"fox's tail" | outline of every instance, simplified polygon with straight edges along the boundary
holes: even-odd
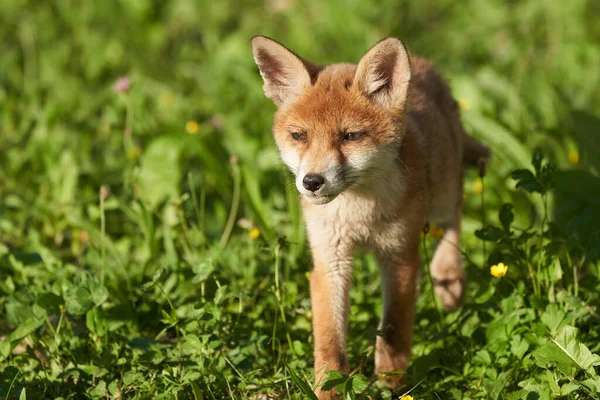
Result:
[[[463,153],[463,165],[473,167],[477,167],[482,159],[486,161],[490,158],[491,152],[489,148],[485,145],[480,143],[466,133],[463,136],[463,144],[464,148]]]

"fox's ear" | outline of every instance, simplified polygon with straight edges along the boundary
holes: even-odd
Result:
[[[255,61],[259,68],[262,77],[264,81],[264,91],[267,97],[273,100],[278,107],[301,94],[303,90],[311,85],[311,78],[318,72],[318,67],[309,62],[304,60],[282,45],[275,41],[263,36],[256,36],[252,38],[252,48]]]
[[[411,74],[409,57],[406,48],[400,39],[393,37],[389,37],[377,43],[364,55],[357,66],[354,81],[359,89],[363,91],[366,96],[386,108],[403,109],[406,101]]]

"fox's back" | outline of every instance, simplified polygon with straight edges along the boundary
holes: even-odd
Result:
[[[461,189],[461,182],[464,132],[460,119],[459,109],[457,103],[454,99],[448,86],[431,61],[417,56],[411,56],[411,79],[407,105],[408,109],[407,115],[411,122],[407,126],[406,136],[417,136],[421,147],[421,155],[425,172],[429,204],[429,219],[440,222],[446,222],[456,205],[448,202],[448,194]]]

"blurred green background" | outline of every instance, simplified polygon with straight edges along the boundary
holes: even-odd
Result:
[[[289,0],[249,1],[56,0],[52,1],[3,0],[0,4],[0,277],[0,336],[7,337],[0,391],[9,398],[28,385],[32,398],[102,398],[120,393],[144,397],[248,398],[263,393],[300,397],[290,386],[285,367],[295,368],[307,381],[311,381],[310,311],[305,273],[311,269],[296,192],[280,162],[269,131],[275,106],[263,96],[261,79],[252,57],[249,40],[255,33],[270,36],[315,63],[357,62],[372,44],[387,36],[400,36],[411,52],[433,59],[449,82],[461,107],[466,130],[492,148],[493,156],[485,182],[485,218],[495,223],[502,203],[515,203],[516,225],[525,228],[541,221],[543,201],[515,190],[510,171],[529,167],[533,149],[540,149],[557,164],[556,189],[549,207],[554,220],[591,261],[599,258],[600,84],[600,2],[591,0],[549,1],[469,0],[465,1],[333,0],[326,2]],[[379,310],[379,288],[371,282],[377,270],[370,256],[361,256],[353,301],[351,336],[361,331],[350,357],[354,365],[364,362],[362,373],[372,372],[372,348]],[[488,266],[473,231],[481,226],[481,182],[474,171],[467,173],[465,187],[464,249],[473,263],[484,267],[473,275],[471,291],[476,292]],[[36,334],[22,353],[9,356],[26,333]],[[114,84],[123,76],[121,91]],[[13,331],[25,325],[20,337]]]

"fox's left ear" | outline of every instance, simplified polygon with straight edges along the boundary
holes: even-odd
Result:
[[[256,36],[252,38],[252,48],[255,61],[258,66],[264,82],[263,88],[266,96],[274,101],[278,107],[301,94],[301,92],[312,84],[312,78],[318,71],[318,67],[311,63],[301,58],[279,43],[271,39],[264,36]]]
[[[409,57],[406,48],[400,38],[390,37],[380,41],[369,50],[362,58],[359,63],[355,74],[354,81],[358,88],[363,91],[366,96],[370,98],[376,103],[386,108],[402,110],[406,102],[411,74]]]

